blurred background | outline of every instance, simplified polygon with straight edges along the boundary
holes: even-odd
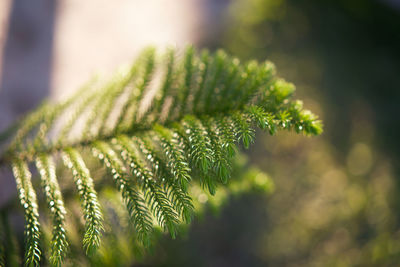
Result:
[[[244,166],[255,165],[270,176],[275,184],[275,191],[269,195],[255,191],[232,196],[220,208],[210,205],[185,233],[175,240],[165,237],[137,264],[137,259],[131,259],[136,266],[398,266],[400,262],[400,87],[400,2],[395,0],[196,0],[173,2],[160,0],[142,1],[89,1],[65,0],[61,1],[39,0],[34,3],[21,0],[5,0],[0,2],[0,129],[3,129],[18,117],[34,108],[46,97],[57,99],[69,94],[95,74],[108,74],[122,64],[130,62],[146,44],[182,46],[187,43],[194,43],[198,48],[223,49],[245,61],[249,59],[270,60],[276,64],[279,75],[297,85],[296,98],[304,100],[305,106],[320,116],[326,126],[322,137],[308,138],[289,133],[280,133],[273,137],[258,132],[257,144],[247,151],[248,159]],[[0,200],[15,193],[13,180],[2,174]]]

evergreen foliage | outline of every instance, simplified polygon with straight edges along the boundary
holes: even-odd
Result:
[[[57,179],[56,177],[55,164],[51,156],[47,155],[39,155],[36,160],[36,166],[39,171],[41,178],[42,184],[42,188],[45,193],[48,207],[52,215],[53,224],[53,236],[51,242],[51,255],[50,260],[54,265],[58,265],[62,260],[68,248],[68,242],[66,238],[65,221],[65,217],[66,211]]]
[[[26,222],[25,229],[25,244],[26,242],[25,257],[26,265],[30,266],[33,265],[39,265],[40,260],[41,256],[40,241],[40,229],[38,217],[39,217],[37,200],[36,195],[31,182],[31,174],[28,168],[27,163],[21,160],[17,159],[12,163],[12,168],[14,174],[18,192],[18,196],[21,204],[24,210],[25,222]]]
[[[68,236],[65,225],[66,212],[55,169],[58,154],[72,173],[76,189],[80,199],[85,225],[83,245],[88,255],[99,246],[104,226],[102,211],[92,177],[85,163],[89,151],[103,164],[110,174],[126,206],[131,223],[139,240],[145,245],[149,245],[155,224],[175,237],[180,223],[190,221],[195,212],[189,188],[193,180],[199,181],[208,193],[215,194],[218,184],[226,184],[230,178],[232,158],[237,150],[237,144],[242,143],[247,148],[254,140],[256,126],[274,135],[277,129],[294,130],[311,136],[322,133],[322,125],[312,113],[302,108],[301,102],[291,100],[295,87],[276,76],[274,66],[271,62],[259,63],[252,61],[244,64],[220,50],[213,54],[205,50],[197,57],[193,47],[188,47],[181,55],[172,49],[160,56],[153,48],[145,50],[126,73],[119,74],[104,86],[94,86],[91,82],[69,99],[59,104],[46,103],[0,136],[4,150],[0,157],[0,164],[12,164],[20,201],[25,213],[26,227],[25,265],[39,265],[42,255],[36,196],[32,183],[28,163],[35,162],[41,178],[43,192],[52,217],[53,230],[50,261],[53,265],[61,265],[68,251]]]

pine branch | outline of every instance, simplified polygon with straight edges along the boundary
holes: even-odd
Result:
[[[144,200],[140,194],[138,186],[133,183],[132,180],[128,179],[129,175],[122,161],[117,157],[117,153],[107,143],[99,142],[93,146],[93,154],[102,161],[110,172],[118,188],[121,193],[127,207],[131,221],[133,224],[138,236],[139,240],[143,242],[147,246],[149,245],[150,237],[152,230],[152,224],[148,209],[145,204]]]
[[[174,168],[161,158],[157,153],[152,147],[149,140],[145,139],[134,138],[134,142],[138,145],[139,149],[143,154],[144,158],[147,159],[149,164],[152,168],[153,173],[161,180],[166,182],[164,186],[168,192],[168,196],[171,200],[176,210],[180,215],[185,222],[188,223],[190,222],[193,215],[194,209],[190,196],[186,193],[187,189],[187,183],[190,178],[188,172],[187,172],[182,180],[178,177],[182,177],[182,174],[178,176],[178,173],[173,171]],[[184,168],[184,171],[190,171],[188,168]]]
[[[51,263],[59,266],[65,258],[68,247],[65,219],[65,208],[55,171],[58,161],[52,161],[60,153],[65,164],[71,171],[80,200],[85,222],[83,245],[87,254],[99,247],[103,230],[103,214],[89,169],[85,164],[91,161],[82,155],[84,151],[91,150],[95,158],[99,159],[108,171],[122,197],[138,240],[148,246],[152,238],[153,228],[158,225],[175,237],[179,224],[190,221],[195,211],[189,188],[199,181],[212,195],[216,192],[218,185],[227,183],[232,174],[231,161],[237,150],[237,144],[242,143],[246,149],[254,142],[256,127],[273,134],[278,130],[291,130],[308,135],[319,135],[322,131],[322,124],[311,112],[304,110],[300,101],[293,101],[294,86],[277,77],[274,65],[270,62],[260,63],[253,61],[244,64],[220,50],[213,54],[204,50],[198,57],[193,47],[189,46],[180,57],[172,48],[160,57],[153,48],[145,50],[126,73],[120,74],[102,87],[89,83],[71,98],[59,104],[46,103],[1,135],[0,144],[7,149],[0,156],[0,165],[12,165],[21,203],[24,209],[26,222],[26,238],[25,261],[27,265],[37,265],[41,262],[40,233],[35,191],[32,185],[28,164],[35,161],[41,177],[42,186],[48,207],[52,216],[53,232],[51,243]]]
[[[161,227],[169,231],[172,237],[175,237],[176,231],[176,225],[178,224],[177,215],[174,210],[165,193],[159,184],[156,183],[154,175],[144,164],[138,157],[132,142],[125,136],[122,136],[116,140],[122,149],[122,156],[129,164],[132,174],[137,178],[136,182],[140,185],[143,191],[149,207]]]
[[[51,157],[47,155],[40,155],[36,160],[36,165],[41,177],[43,190],[45,193],[48,206],[52,215],[53,225],[53,236],[51,242],[51,255],[50,260],[54,266],[60,266],[65,257],[68,247],[68,242],[66,236],[67,234],[65,228],[65,218],[66,212],[60,189],[57,181],[55,169],[55,165]]]
[[[85,232],[83,240],[83,245],[88,255],[100,245],[100,239],[103,228],[103,219],[96,191],[95,192],[93,181],[87,168],[80,154],[76,150],[69,148],[64,151],[63,158],[65,164],[72,172],[78,193],[79,193],[86,223],[85,224]]]
[[[36,197],[36,194],[32,186],[31,179],[31,174],[26,163],[19,160],[13,161],[13,171],[15,178],[17,186],[20,202],[24,210],[25,216],[25,239],[26,244],[25,255],[25,266],[39,266],[41,258],[40,239],[40,230],[38,218],[39,217],[38,208]]]

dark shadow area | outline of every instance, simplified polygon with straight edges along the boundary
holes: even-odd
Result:
[[[3,53],[3,69],[1,75],[0,96],[0,100],[2,112],[14,117],[22,114],[34,108],[49,94],[50,90],[52,67],[52,53],[55,19],[56,15],[57,1],[45,0],[33,1],[14,0],[12,3],[9,18],[9,26]],[[0,118],[8,122],[14,118],[4,118]],[[4,122],[0,123],[1,128],[5,127]]]
[[[164,236],[156,246],[156,254],[150,255],[145,266],[188,266],[199,267],[203,266],[216,267],[262,266],[266,266],[264,262],[255,255],[259,249],[257,241],[259,237],[260,229],[269,227],[265,223],[269,217],[264,205],[268,198],[258,193],[248,194],[229,199],[227,206],[223,208],[218,212],[213,212],[209,207],[202,218],[197,218],[192,224],[186,236],[182,235],[175,240],[171,240],[168,236]]]

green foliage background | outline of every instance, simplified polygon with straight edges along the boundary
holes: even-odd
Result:
[[[400,61],[400,12],[380,1],[234,0],[225,19],[226,33],[218,39],[209,40],[208,46],[222,47],[243,59],[254,58],[263,59],[267,58],[275,62],[280,74],[296,84],[298,97],[312,110],[321,115],[325,125],[324,135],[312,140],[284,133],[273,139],[260,133],[263,145],[252,147],[250,151],[250,161],[269,174],[275,182],[275,192],[268,198],[252,194],[236,199],[224,209],[216,219],[209,215],[205,217],[206,224],[196,224],[190,231],[188,239],[180,242],[163,242],[155,255],[148,258],[148,264],[158,266],[230,266],[396,266],[400,261],[399,203],[399,146],[400,122],[398,118],[400,94],[399,85]]]

